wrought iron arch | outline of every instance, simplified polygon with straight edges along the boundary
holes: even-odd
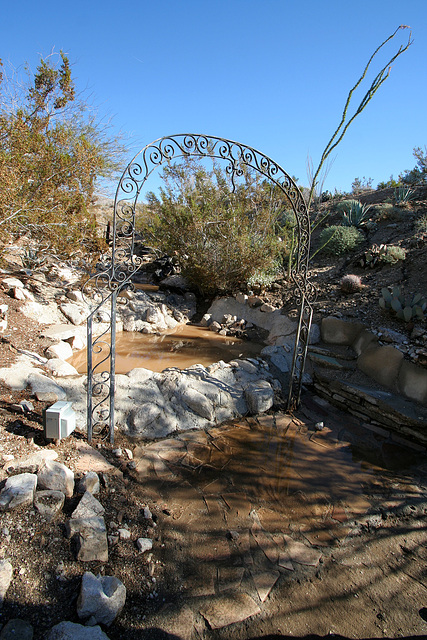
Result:
[[[98,266],[98,270],[87,282],[83,288],[83,293],[92,309],[87,321],[87,425],[89,442],[92,437],[94,429],[109,426],[110,442],[114,440],[116,307],[117,295],[124,289],[132,289],[132,278],[141,266],[143,260],[134,254],[136,204],[146,181],[155,170],[165,163],[181,157],[191,156],[213,158],[227,161],[226,170],[235,186],[235,179],[243,174],[242,165],[258,172],[279,188],[287,197],[292,207],[297,225],[297,241],[296,258],[292,266],[291,275],[294,285],[294,294],[298,309],[298,325],[295,342],[288,397],[288,407],[299,405],[304,367],[313,312],[312,303],[315,297],[315,290],[308,277],[308,266],[310,243],[310,222],[308,210],[302,195],[294,180],[275,162],[267,156],[253,148],[231,140],[200,134],[177,134],[160,138],[143,148],[130,162],[121,176],[115,195],[113,225],[110,250]],[[108,319],[107,326],[100,335],[93,336],[93,320],[100,317]],[[104,348],[102,361],[93,366],[93,353],[99,353]],[[109,361],[109,371],[101,372],[102,364]]]

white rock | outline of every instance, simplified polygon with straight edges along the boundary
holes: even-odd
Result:
[[[54,626],[46,636],[46,640],[109,640],[108,636],[103,632],[99,626],[94,626],[90,627],[66,621],[64,621]]]
[[[12,579],[13,573],[13,568],[11,564],[8,560],[2,559],[0,561],[0,608],[1,608],[4,598],[9,587]]]
[[[67,292],[66,297],[72,301],[80,303],[85,303],[82,292],[79,290],[74,290],[72,291]]]
[[[87,341],[84,337],[78,334],[67,339],[66,342],[71,345],[72,350],[80,350],[86,347]]]
[[[83,323],[86,319],[88,314],[87,310],[76,304],[72,303],[65,303],[59,306],[61,311],[70,322],[75,325],[79,325]]]
[[[31,505],[33,503],[34,493],[37,483],[37,476],[34,474],[24,473],[12,477],[7,480],[3,489],[0,494],[0,511],[11,509],[21,506]]]
[[[60,341],[59,343],[52,345],[46,349],[46,356],[49,358],[58,358],[64,361],[72,357],[73,353],[73,349],[69,343],[64,341]]]
[[[14,299],[18,300],[23,301],[27,299],[22,288],[20,288],[16,287],[12,289],[12,295]]]
[[[0,306],[0,333],[4,333],[6,331],[7,327],[7,319],[8,305],[4,304]]]
[[[245,390],[245,395],[249,410],[254,415],[265,412],[272,407],[274,399],[274,393],[272,388],[268,381],[264,380],[260,380],[257,382],[253,382],[248,385]]]
[[[77,604],[77,612],[80,619],[87,619],[93,617],[97,623],[101,623],[109,626],[120,613],[125,605],[126,597],[126,589],[122,582],[116,578],[111,576],[104,576],[96,577],[90,572],[85,572],[82,578],[81,588]]]
[[[28,376],[28,384],[30,384],[32,391],[39,401],[46,402],[55,402],[66,399],[66,394],[63,388],[58,385],[48,377],[37,373],[33,373]]]
[[[53,375],[60,377],[77,376],[79,375],[78,371],[69,363],[59,358],[51,358],[46,364],[47,368],[52,371]]]
[[[121,540],[129,540],[131,537],[131,532],[127,529],[123,528],[119,528],[121,529],[118,529],[118,533]]]
[[[76,328],[67,324],[55,324],[41,331],[41,336],[44,337],[50,338],[53,340],[66,340],[71,339],[77,335],[78,335],[79,329]]]
[[[3,279],[3,282],[2,280],[4,286],[9,287],[9,289],[19,288],[23,289],[25,285],[18,278],[12,277],[8,277]]]
[[[37,484],[40,489],[46,489],[63,492],[66,497],[72,497],[74,490],[74,473],[67,467],[63,464],[55,461],[47,460],[40,468],[37,475]]]
[[[26,457],[18,459],[8,464],[6,469],[8,473],[19,471],[21,473],[36,473],[46,460],[54,460],[58,458],[58,453],[51,449],[43,449]]]
[[[152,549],[153,545],[153,543],[152,539],[146,538],[138,538],[136,542],[137,547],[140,552],[143,553]]]

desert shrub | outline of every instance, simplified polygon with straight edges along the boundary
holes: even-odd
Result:
[[[389,202],[384,203],[380,204],[375,207],[375,211],[377,215],[377,220],[386,220],[397,221],[402,218],[403,211],[401,207],[398,207]]]
[[[278,262],[282,263],[288,250],[288,235],[291,231],[284,212],[291,205],[282,192],[278,193],[272,185],[243,168],[241,181],[233,188],[229,175],[215,164],[210,171],[195,158],[187,158],[181,162],[165,166],[162,175],[165,184],[160,189],[160,197],[152,193],[147,194],[148,208],[152,219],[147,217],[144,232],[151,246],[176,257],[184,276],[203,293],[210,294],[234,290],[246,285],[254,276],[268,280]]]
[[[386,263],[390,264],[394,264],[399,261],[406,260],[406,250],[400,246],[394,245],[388,245],[384,254],[382,255],[381,260]]]
[[[111,178],[122,158],[123,147],[115,136],[110,136],[108,128],[76,93],[67,56],[61,52],[59,56],[51,56],[41,60],[34,74],[22,72],[0,73],[0,225],[1,231],[0,246],[16,238],[25,237],[34,252],[38,253],[47,250],[60,255],[75,255],[76,251],[90,252],[104,246],[97,234],[96,218],[91,208],[97,178]]]
[[[427,233],[427,214],[426,214],[417,219],[415,223],[415,228],[417,232],[422,234]]]
[[[358,245],[363,242],[364,238],[363,234],[353,226],[342,226],[332,225],[332,226],[325,228],[321,233],[319,241],[321,251],[326,254],[339,256],[352,251],[357,248]]]
[[[361,261],[361,265],[365,268],[371,268],[385,264],[393,264],[406,259],[406,250],[398,245],[388,245],[384,244],[378,245],[374,244],[363,254]]]
[[[258,271],[251,275],[247,283],[250,288],[254,287],[258,287],[263,290],[271,286],[272,284],[281,273],[281,266],[277,263],[272,265],[270,270],[266,271],[265,269]]]
[[[352,274],[347,274],[342,278],[340,283],[341,291],[345,293],[352,293],[360,291],[362,288],[362,283],[360,277],[356,275]]]

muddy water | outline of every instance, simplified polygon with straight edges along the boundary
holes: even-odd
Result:
[[[116,373],[126,373],[135,368],[142,367],[153,371],[160,372],[169,367],[175,367],[183,369],[195,364],[209,365],[220,360],[227,362],[240,357],[254,357],[259,354],[264,345],[254,343],[227,336],[222,336],[197,326],[181,325],[172,332],[159,335],[125,332],[117,334],[116,341]],[[86,373],[86,348],[75,353],[69,361],[80,373]],[[104,359],[108,349],[104,346],[100,353],[94,353],[93,359],[96,364]],[[109,361],[106,361],[98,371],[109,370]]]
[[[391,499],[394,506],[417,490],[409,483],[391,482],[383,477],[383,469],[355,457],[353,447],[345,439],[341,439],[343,424],[338,422],[318,432],[291,416],[277,414],[216,427],[206,432],[186,432],[177,437],[144,447],[137,469],[145,475],[152,467],[155,492],[163,497],[171,509],[174,518],[196,533],[223,529],[253,529],[254,523],[259,522],[261,528],[271,534],[299,531],[310,544],[317,546],[329,546],[341,541],[349,534],[349,524],[371,513],[376,501],[370,499],[369,493],[382,494],[381,503]],[[378,448],[378,460],[382,456]]]
[[[301,525],[312,525],[317,520],[316,531],[326,518],[338,518],[340,513],[346,520],[345,509],[355,516],[368,507],[362,496],[362,486],[373,475],[373,469],[354,461],[351,450],[346,444],[335,440],[330,430],[318,434],[283,417],[281,424],[262,427],[245,422],[219,429],[214,428],[207,434],[193,434],[194,441],[186,442],[186,452],[179,465],[180,473],[206,496],[212,495],[224,503],[227,518],[248,515],[253,505],[261,509],[260,520],[272,521],[282,520],[281,528],[294,521]]]

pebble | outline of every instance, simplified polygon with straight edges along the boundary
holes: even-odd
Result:
[[[131,532],[127,529],[123,528],[119,528],[121,529],[118,529],[118,533],[121,540],[126,540],[130,539],[131,535]]]
[[[153,545],[153,541],[149,538],[139,538],[136,542],[137,547],[140,552],[143,553],[146,551],[151,550]]]
[[[113,452],[114,455],[119,458],[120,457],[123,455],[123,452],[121,448],[116,448],[118,449],[114,449]]]

